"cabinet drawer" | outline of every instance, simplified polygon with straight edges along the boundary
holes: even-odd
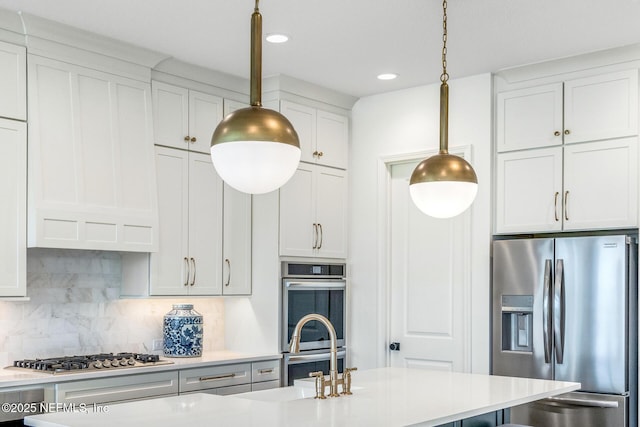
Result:
[[[237,394],[244,393],[252,391],[252,387],[251,384],[244,384],[240,385],[226,387],[223,387],[216,389],[216,394],[223,396]]]
[[[267,381],[263,382],[255,383],[251,385],[251,391],[258,391],[272,389],[281,387],[280,386],[280,381],[278,380],[275,380],[271,381]]]
[[[179,387],[180,393],[236,385],[251,383],[251,364],[248,363],[244,364],[238,364],[199,368],[180,370]]]
[[[256,362],[252,363],[252,383],[267,381],[280,380],[280,360],[269,360],[271,361]]]
[[[152,397],[178,394],[178,371],[131,375],[119,377],[67,382],[55,385],[55,403],[83,403],[87,404],[98,403],[105,403],[135,400]]]

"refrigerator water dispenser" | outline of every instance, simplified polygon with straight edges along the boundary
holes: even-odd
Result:
[[[533,295],[503,295],[501,307],[502,315],[502,351],[509,351],[532,352],[533,326]]]

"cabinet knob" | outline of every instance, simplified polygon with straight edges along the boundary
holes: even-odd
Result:
[[[317,157],[318,155],[318,151],[314,151],[312,154],[313,157]]]
[[[322,157],[324,153],[321,151],[317,153],[318,157]]]
[[[566,135],[569,135],[570,133],[570,129],[569,131],[568,129],[564,131],[565,136]]]
[[[559,131],[555,131],[554,134],[554,136],[560,136],[561,134],[561,132]]]
[[[191,143],[196,142],[197,138],[196,140],[196,137],[191,137],[190,140]]]
[[[189,142],[190,140],[190,136],[188,135],[184,137],[184,141]]]

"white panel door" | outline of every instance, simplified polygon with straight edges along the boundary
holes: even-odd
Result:
[[[150,295],[188,295],[189,278],[188,239],[188,214],[189,202],[188,198],[189,172],[188,152],[185,151],[156,146],[156,157],[159,221],[159,251],[151,254],[151,276]]]
[[[188,124],[189,110],[189,92],[187,89],[160,82],[152,81],[152,88],[153,107],[154,125],[154,140],[155,144],[178,148],[187,149],[189,145],[188,137],[189,131]]]
[[[3,209],[0,209],[0,296],[26,296],[26,206],[27,176],[27,135],[25,123],[11,120],[0,119],[0,193]]]
[[[466,262],[470,244],[469,211],[451,219],[436,219],[425,215],[417,209],[410,197],[408,181],[418,162],[392,165],[390,206],[391,220],[391,268],[390,341],[400,343],[400,351],[390,351],[390,366],[428,368],[456,371],[465,371],[470,349],[466,344],[468,331],[465,327],[471,316],[468,306],[469,283]]]
[[[317,120],[316,124],[317,128],[316,144],[318,153],[317,158],[317,163],[347,170],[348,161],[349,122],[347,117],[340,115],[320,110],[317,110]]]
[[[496,150],[500,152],[531,148],[551,146],[562,144],[563,116],[563,88],[561,83],[498,93],[496,109]]]
[[[224,193],[223,210],[223,252],[222,277],[223,285],[222,294],[227,295],[247,295],[251,293],[252,237],[252,195],[240,192],[225,184],[223,189]]]
[[[549,148],[497,154],[496,233],[556,231],[562,230],[562,147]]]
[[[339,258],[347,258],[347,178],[346,172],[342,170],[317,166],[315,175],[316,203],[316,219],[319,235],[319,239],[317,247],[317,255],[322,257]]]
[[[0,42],[0,116],[20,120],[26,120],[26,48],[4,42]]]
[[[638,69],[566,81],[564,87],[565,104],[564,113],[565,143],[590,141],[635,135],[638,133]]]
[[[318,233],[315,215],[316,210],[314,188],[314,166],[302,162],[293,176],[280,190],[280,207],[279,238],[280,246],[279,251],[281,256],[313,256],[317,245]]]
[[[301,155],[301,161],[315,163],[317,158],[313,155],[316,150],[316,109],[291,102],[283,100],[280,106],[280,112],[290,121],[297,133],[300,141]]]
[[[215,129],[223,117],[223,98],[195,91],[189,91],[189,150],[210,154],[210,150],[211,138]]]
[[[222,248],[222,216],[223,184],[221,179],[215,172],[210,155],[189,152],[189,245],[190,277],[189,282],[190,294],[197,295],[220,295],[222,291],[222,274],[221,270]]]
[[[566,209],[564,213],[564,230],[571,230],[634,227],[638,227],[638,142],[637,137],[616,140],[567,145],[564,149],[564,198],[564,205]]]

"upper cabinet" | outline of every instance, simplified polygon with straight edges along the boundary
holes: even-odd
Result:
[[[0,42],[0,117],[2,117],[25,121],[26,119],[26,48],[4,42]]]
[[[280,190],[280,256],[293,256],[339,258],[346,258],[347,248],[347,172],[339,169],[301,163],[293,177]]]
[[[564,80],[563,82],[501,92],[496,95],[496,233],[565,231],[638,227],[638,69]]]
[[[151,108],[151,85],[146,82],[30,54],[28,59],[29,107],[29,177],[28,198],[29,203],[28,246],[64,248],[150,252],[158,249],[157,238],[158,224]]]
[[[201,92],[180,87],[157,81],[153,81],[152,86],[153,93],[155,144],[205,153],[210,153],[211,137],[217,125],[223,119],[223,98]]]
[[[628,70],[570,80],[563,82],[497,93],[496,118],[496,151],[501,152],[623,137],[638,134],[638,70]]]
[[[303,105],[283,99],[280,103],[280,112],[291,122],[299,136],[301,148],[301,161],[334,167],[347,170],[348,158],[349,123],[346,116]]]

